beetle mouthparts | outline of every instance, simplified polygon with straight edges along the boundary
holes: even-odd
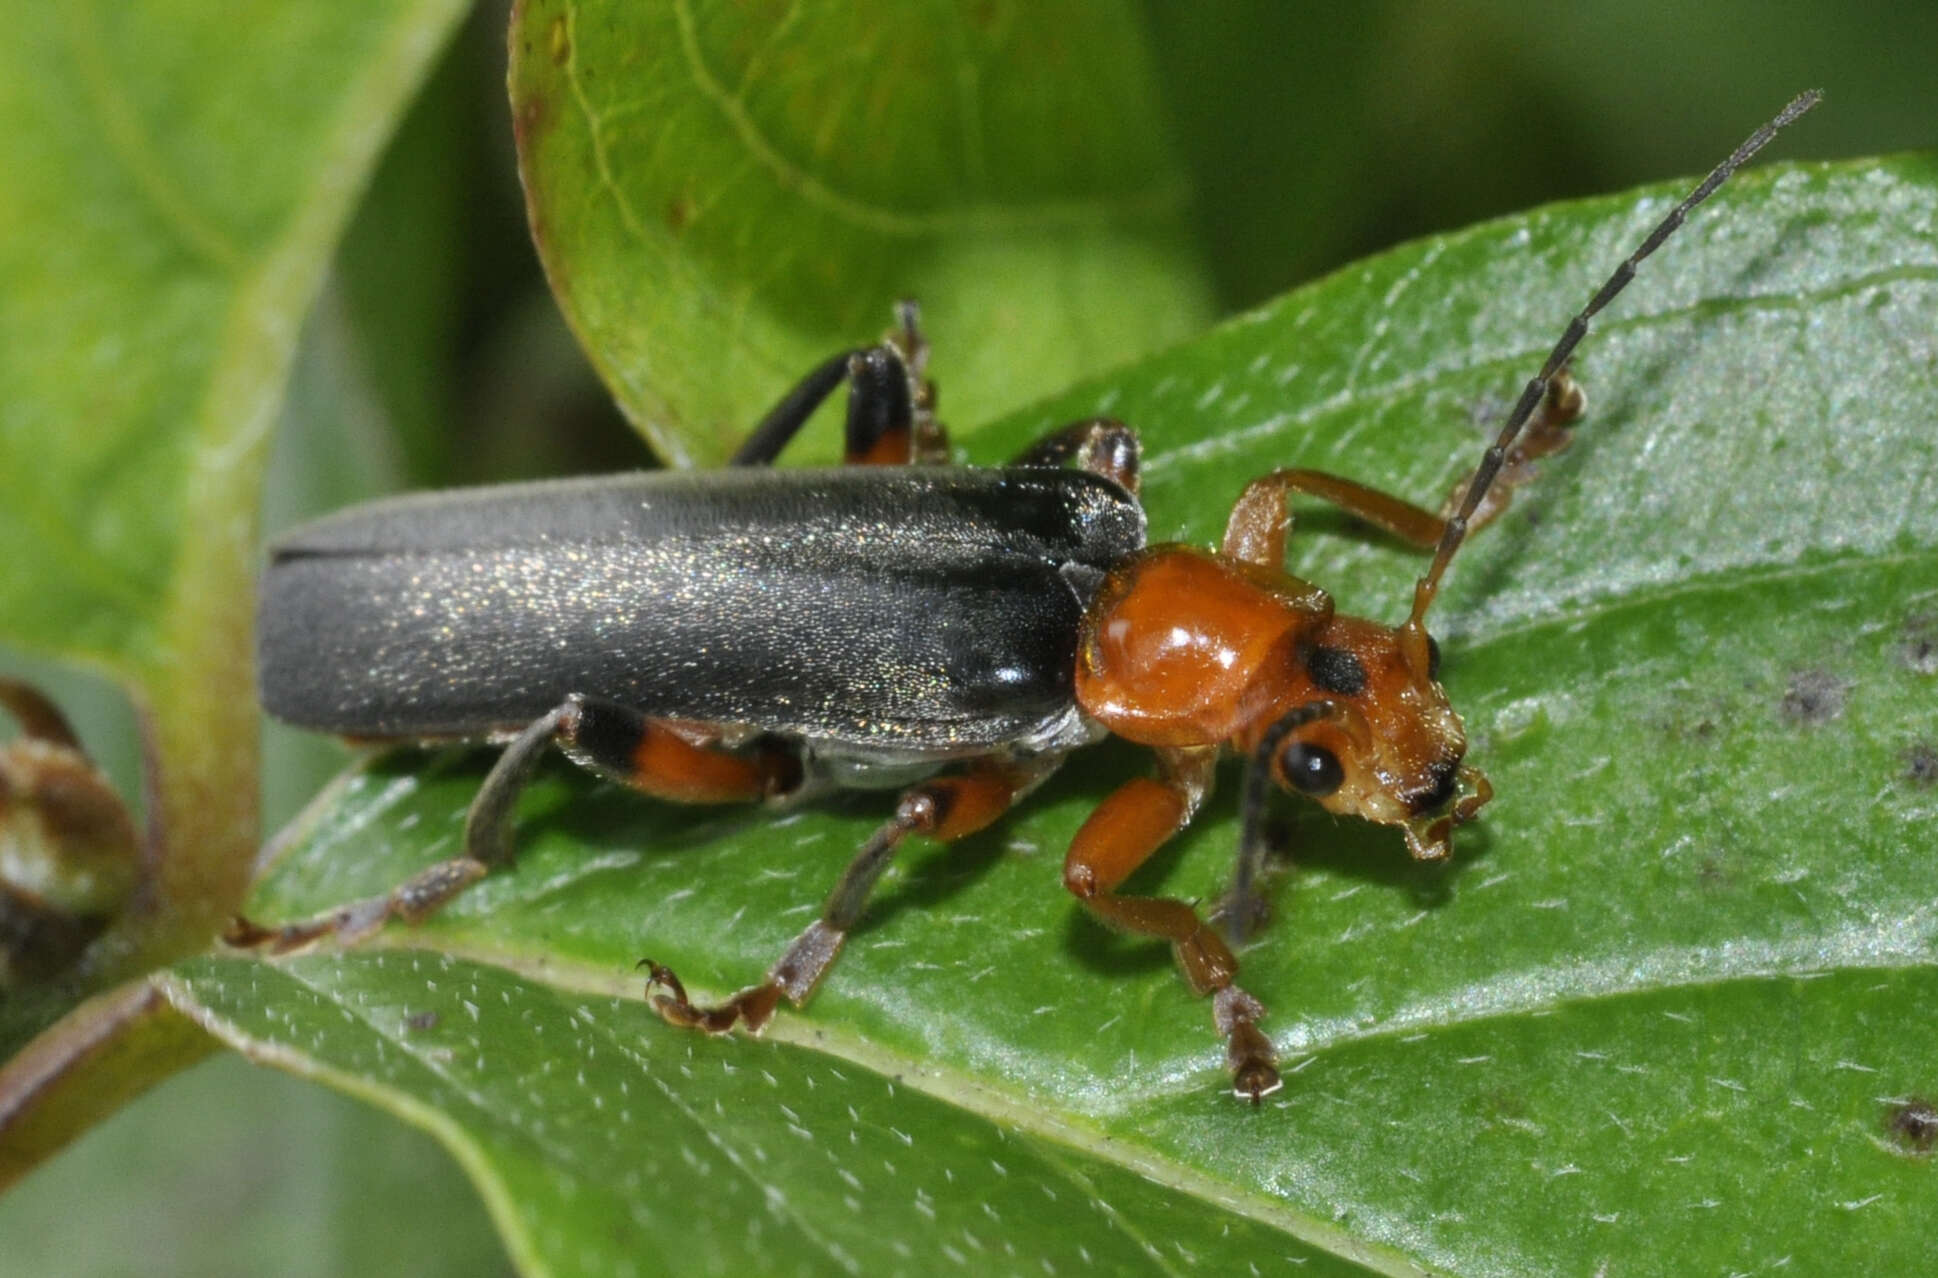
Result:
[[[1440,861],[1449,858],[1452,850],[1451,837],[1454,820],[1452,814],[1444,812],[1414,816],[1402,822],[1402,830],[1410,853],[1414,859],[1424,861]]]
[[[1454,826],[1471,821],[1479,809],[1492,798],[1492,786],[1482,772],[1464,764],[1457,767],[1451,777],[1451,784],[1440,787],[1439,802],[1400,823],[1409,851],[1416,860],[1437,861],[1450,857],[1452,849],[1451,840]]]

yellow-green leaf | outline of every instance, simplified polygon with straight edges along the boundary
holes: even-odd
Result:
[[[834,350],[873,339],[903,296],[925,301],[930,330],[950,336],[941,401],[947,418],[965,427],[1202,328],[1208,316],[1208,288],[1184,230],[1186,184],[1171,152],[1140,25],[1119,4],[921,3],[868,9],[684,0],[646,6],[615,0],[523,0],[513,18],[511,88],[523,176],[535,239],[561,306],[622,407],[668,460],[718,463],[789,382]],[[832,436],[811,447],[833,455]]]

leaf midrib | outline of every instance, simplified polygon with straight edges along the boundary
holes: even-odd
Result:
[[[1284,1202],[1210,1175],[1091,1125],[1112,1115],[1086,1113],[1067,1120],[1046,1107],[970,1076],[875,1047],[832,1026],[811,1026],[798,1016],[774,1022],[765,1036],[795,1050],[807,1050],[857,1066],[944,1103],[1029,1136],[1052,1148],[1069,1148],[1095,1161],[1123,1169],[1284,1233],[1320,1250],[1386,1275],[1417,1276],[1422,1268],[1402,1253],[1359,1238],[1327,1220],[1287,1208]],[[264,1040],[199,1002],[192,979],[164,978],[161,988],[179,1010],[238,1050],[387,1105],[443,1140],[468,1168],[516,1255],[533,1256],[532,1242],[496,1166],[468,1129],[445,1113],[389,1085],[325,1065],[289,1044]],[[443,958],[495,967],[555,992],[583,997],[627,997],[620,985],[594,975],[594,969],[567,961],[545,959],[537,976],[514,959],[492,957],[487,949],[397,944],[390,932],[360,949],[405,952],[420,950]],[[278,974],[295,982],[385,1043],[397,1043],[396,1038],[354,1011],[333,989],[313,984],[290,966],[275,964]],[[599,1024],[600,1031],[630,1061],[644,1069],[644,1063]],[[261,960],[239,958],[220,961],[244,964]],[[715,1146],[708,1124],[698,1124]],[[413,1063],[425,1063],[406,1047]]]

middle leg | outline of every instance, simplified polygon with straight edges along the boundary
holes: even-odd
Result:
[[[762,981],[713,1006],[695,1005],[678,978],[667,966],[645,959],[652,1006],[667,1022],[716,1034],[728,1032],[737,1022],[756,1034],[764,1028],[783,997],[798,1007],[806,1001],[836,959],[848,935],[862,915],[871,892],[904,840],[919,833],[944,844],[984,830],[1056,769],[1061,755],[1044,755],[1025,760],[995,759],[975,763],[961,774],[935,778],[912,787],[901,796],[894,815],[867,840],[848,865],[814,921],[793,940]]]
[[[1141,443],[1135,432],[1122,422],[1105,416],[1072,422],[1042,437],[1011,459],[1009,465],[1023,467],[1056,467],[1071,465],[1111,480],[1134,496],[1139,492],[1141,464]]]

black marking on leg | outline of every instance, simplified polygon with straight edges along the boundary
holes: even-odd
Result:
[[[849,458],[866,457],[884,437],[898,432],[906,434],[912,429],[914,413],[909,374],[900,354],[892,346],[882,345],[851,355],[847,370],[851,388],[848,404],[844,448]]]
[[[559,733],[561,742],[581,765],[604,775],[624,777],[631,772],[633,759],[646,735],[655,729],[650,721],[638,712],[614,703],[574,695],[568,702],[568,708]]]
[[[802,428],[815,411],[848,376],[850,361],[861,352],[843,351],[814,368],[783,396],[754,429],[728,462],[730,466],[769,465]]]

